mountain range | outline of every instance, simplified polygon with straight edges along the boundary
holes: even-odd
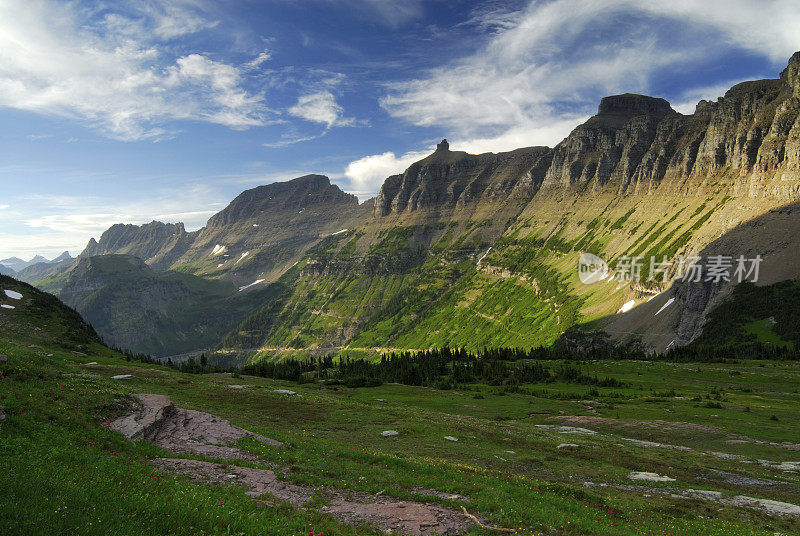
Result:
[[[656,351],[700,339],[712,311],[736,297],[731,292],[737,283],[723,278],[686,281],[676,259],[760,258],[757,288],[774,290],[776,284],[799,277],[797,200],[800,196],[800,51],[778,78],[737,84],[715,102],[700,101],[693,115],[681,115],[662,99],[628,93],[602,98],[597,113],[553,148],[535,147],[476,155],[451,150],[445,139],[431,155],[385,180],[376,198],[361,203],[319,174],[246,190],[196,232],[187,232],[182,224],[113,225],[77,257],[32,264],[7,258],[19,278],[54,293],[84,316],[108,343],[164,357],[212,349],[217,360],[227,363],[312,353],[367,355],[395,348],[545,346],[576,330],[605,332],[616,342],[634,340]],[[598,256],[613,266],[631,257],[644,258],[640,281],[625,281],[621,273],[587,285],[579,280],[578,260],[582,252]],[[768,340],[782,345],[780,315],[763,307],[738,324],[748,340]],[[650,259],[669,260],[658,272],[648,264]]]

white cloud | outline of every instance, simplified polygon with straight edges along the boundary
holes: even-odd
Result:
[[[170,135],[165,123],[175,120],[198,120],[239,128],[265,124],[269,113],[262,96],[249,93],[243,86],[240,68],[197,54],[171,56],[169,47],[161,42],[215,25],[188,8],[196,3],[144,1],[124,5],[127,10],[106,14],[95,25],[96,14],[69,3],[46,0],[4,0],[0,5],[0,106],[81,119],[103,130],[114,138],[129,140],[164,137]]]
[[[430,150],[424,151],[408,152],[399,157],[392,152],[386,152],[382,154],[366,156],[349,164],[345,170],[345,175],[349,181],[348,191],[360,197],[370,197],[375,195],[379,190],[383,182],[388,176],[401,173],[413,163],[430,154],[435,149],[431,146]]]
[[[10,206],[11,205],[4,204],[2,205],[0,205],[0,210],[4,210],[9,208]]]
[[[329,91],[320,91],[313,93],[301,96],[295,105],[288,110],[291,115],[313,122],[324,124],[328,129],[335,126],[352,126],[355,119],[343,117],[344,109],[337,103],[333,94]]]

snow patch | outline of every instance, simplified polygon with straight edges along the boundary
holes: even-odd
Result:
[[[259,227],[259,224],[252,224],[253,227]]]
[[[224,261],[223,263],[219,263],[216,268],[218,269],[222,267],[224,265]]]
[[[344,229],[340,230],[331,234],[330,236],[333,236],[344,233],[348,231],[348,229]]]
[[[675,300],[674,298],[670,298],[655,314],[654,316],[656,316],[659,314],[672,304]]]
[[[236,261],[234,264],[234,266],[237,264],[249,255],[250,252],[248,251],[243,253],[242,253],[240,257]]]
[[[5,304],[1,304],[0,307],[4,308],[5,309],[15,309],[15,307],[10,305]]]
[[[627,302],[619,309],[618,314],[621,313],[625,313],[629,311],[636,305],[636,301],[635,300],[631,300]]]
[[[10,298],[15,300],[19,300],[22,299],[23,295],[15,291],[9,290],[5,290],[5,295]]]
[[[238,288],[239,292],[240,292],[247,289],[259,284],[266,280],[263,279],[257,279],[257,280],[250,284],[240,287]]]
[[[223,253],[227,250],[226,246],[217,244],[218,245],[215,245],[210,255],[208,256],[215,256]]]
[[[478,259],[477,264],[479,266],[482,261],[489,253],[492,249],[492,247],[489,247],[485,253]]]

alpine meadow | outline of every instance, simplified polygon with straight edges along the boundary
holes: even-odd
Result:
[[[125,5],[89,0],[0,0],[0,117],[4,150],[0,157],[0,401],[0,531],[3,535],[192,536],[489,536],[800,536],[800,51],[800,7],[780,0],[662,4],[648,1],[490,0],[316,0],[213,3],[205,0],[135,0]]]

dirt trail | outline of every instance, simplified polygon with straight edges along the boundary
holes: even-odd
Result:
[[[165,395],[139,394],[140,407],[134,412],[111,423],[109,427],[134,440],[147,440],[172,452],[181,453],[190,452],[214,458],[256,460],[256,458],[234,446],[235,442],[245,436],[282,448],[282,443],[236,427],[228,421],[207,413],[176,408]],[[412,501],[401,501],[388,497],[330,489],[322,493],[327,503],[320,509],[340,521],[354,525],[368,523],[385,532],[397,532],[417,536],[452,535],[467,531],[474,526],[473,521],[460,512],[442,506]],[[266,494],[299,508],[308,505],[314,493],[313,488],[283,481],[271,470],[237,466],[205,461],[165,458],[159,458],[154,462],[159,468],[185,474],[195,480],[216,485],[242,485],[247,488],[246,495],[256,498]]]

